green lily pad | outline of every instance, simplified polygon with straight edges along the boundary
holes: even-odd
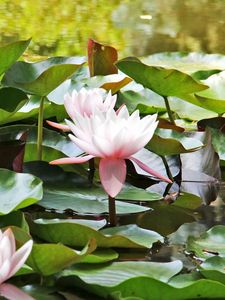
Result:
[[[225,69],[225,56],[218,54],[208,54],[193,52],[189,53],[181,52],[165,52],[161,53],[158,53],[148,56],[143,59],[144,63],[155,66],[158,66],[166,68],[173,68],[185,73],[197,75],[196,73],[202,72],[204,74],[208,74],[209,71],[220,71]]]
[[[0,47],[0,75],[2,75],[13,63],[17,61],[17,59],[21,56],[28,46],[31,40],[32,39],[27,39],[29,40],[19,41],[15,42],[2,47]]]
[[[84,58],[70,57],[54,57],[40,62],[34,63],[18,62],[13,65],[5,74],[3,80],[3,84],[7,86],[14,87],[21,89],[29,94],[33,94],[41,96],[46,96],[58,86],[75,72],[84,62]]]
[[[224,284],[225,284],[225,257],[215,256],[209,258],[202,263],[199,268],[202,275],[207,278],[213,280],[220,282]]]
[[[164,202],[154,202],[150,205],[153,210],[148,212],[146,212],[139,216],[138,221],[137,219],[137,224],[143,228],[153,230],[165,236],[169,235],[178,229],[182,224],[186,223],[190,223],[194,222],[196,217],[194,213],[191,209],[183,208],[182,206],[176,205],[176,201],[171,205]],[[196,200],[196,196],[194,196],[194,201]],[[190,199],[191,201],[191,196]]]
[[[155,232],[143,229],[135,225],[126,225],[113,228],[104,229],[99,231],[93,227],[89,227],[89,223],[98,222],[100,221],[86,221],[82,223],[78,222],[75,220],[72,222],[67,222],[67,220],[47,220],[39,219],[30,223],[31,232],[40,238],[50,242],[57,243],[62,243],[69,246],[83,246],[87,243],[90,238],[94,238],[98,246],[104,248],[116,247],[123,248],[150,248],[154,242],[160,241],[163,242],[163,237]]]
[[[208,258],[213,256],[218,255],[222,257],[225,257],[225,226],[221,225],[218,225],[213,227],[199,237],[195,238],[191,236],[188,240],[187,247],[187,251],[191,251],[195,253],[196,256],[203,258]]]
[[[60,134],[55,131],[44,128],[43,133],[43,159],[49,161],[53,159],[57,156],[57,158],[63,156],[62,154],[69,156],[77,156],[83,153],[70,139]],[[27,125],[11,125],[13,126],[8,126],[0,128],[0,134],[6,134],[10,133],[12,137],[17,135],[19,132],[28,130],[28,137],[26,142],[25,155],[25,161],[36,160],[36,154],[37,132],[37,126]]]
[[[77,265],[77,266],[62,272],[62,281],[65,286],[80,286],[83,288],[104,298],[121,299],[145,299],[152,300],[159,299],[166,300],[171,299],[175,300],[206,299],[224,299],[225,285],[211,280],[202,279],[195,281],[192,279],[188,280],[186,279],[180,280],[178,285],[177,280],[169,280],[182,269],[182,265],[180,261],[176,261],[169,263],[136,262],[122,263],[114,263],[109,266],[92,268]],[[182,275],[177,275],[174,279]]]
[[[102,188],[94,184],[91,186],[89,182],[85,178],[73,173],[63,171],[60,167],[48,165],[47,163],[41,162],[34,162],[30,163],[27,163],[25,170],[41,178],[45,182],[44,195],[42,200],[39,204],[43,207],[63,211],[67,209],[71,209],[79,213],[88,213],[99,214],[108,212],[108,197]],[[117,199],[140,201],[153,201],[161,199],[161,197],[158,193],[150,192],[135,187],[130,185],[125,185],[121,192],[117,197]],[[149,208],[144,206],[120,201],[116,201],[116,209],[118,214],[123,214],[141,212],[149,210]]]
[[[96,250],[90,254],[84,257],[81,261],[83,263],[88,263],[92,264],[105,263],[116,259],[120,256],[119,255],[115,250],[111,249],[98,249]]]
[[[22,288],[23,291],[33,297],[37,300],[65,300],[65,298],[61,298],[63,297],[58,293],[57,294],[57,289],[53,287],[46,287],[34,285],[27,285]],[[73,300],[72,298],[71,300]]]
[[[210,128],[209,131],[211,132],[212,138],[212,143],[221,160],[224,160],[225,162],[225,134],[219,130],[217,129]]]
[[[191,152],[198,150],[204,146],[202,142],[200,140],[190,137],[188,137],[188,134],[182,133],[168,129],[158,129],[151,140],[150,141],[147,145],[147,147],[149,150],[162,156],[168,155],[172,155]]]
[[[25,218],[24,213],[19,210],[18,211],[14,211],[8,214],[0,216],[0,228],[6,227],[9,226],[15,226],[19,227],[28,233],[29,233],[29,227],[27,223]]]
[[[192,93],[207,89],[207,86],[201,83],[196,81],[190,76],[175,69],[168,69],[161,67],[157,67],[143,64],[141,61],[134,57],[130,57],[120,60],[116,63],[117,67],[123,72],[132,78],[138,83],[142,84],[143,86],[152,90],[162,96],[176,96],[182,98],[183,95]]]
[[[131,261],[127,262],[115,262],[110,264],[104,265],[92,266],[94,265],[77,265],[75,268],[73,267],[62,272],[62,277],[69,276],[75,276],[80,278],[84,282],[88,284],[98,285],[104,287],[113,287],[117,285],[130,279],[138,278],[143,277],[153,278],[161,281],[162,282],[168,282],[169,279],[176,274],[181,271],[183,265],[181,261],[176,261],[167,263],[149,262],[138,262]]]
[[[1,198],[0,207],[0,214],[7,214],[14,210],[17,210],[33,204],[40,200],[42,197],[42,181],[38,178],[32,175],[28,174],[15,173],[15,172],[5,169],[0,169],[0,200]]]
[[[61,244],[34,244],[30,255],[26,263],[33,268],[33,270],[45,276],[51,275],[60,271],[64,268],[69,266],[82,260],[82,258],[90,253],[95,250],[96,246],[95,240],[93,238],[81,251],[75,250],[65,246]]]

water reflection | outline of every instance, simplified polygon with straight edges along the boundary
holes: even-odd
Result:
[[[114,45],[122,55],[136,55],[141,56],[156,52],[169,51],[197,51],[225,53],[224,41],[225,29],[225,0],[182,0],[153,0],[149,1],[137,0],[130,1],[122,0],[98,0],[80,1],[76,0],[66,1],[45,0],[35,1],[0,0],[0,29],[1,33],[0,40],[3,43],[32,36],[34,41],[30,48],[33,53],[47,55],[65,55],[84,54],[88,37]]]

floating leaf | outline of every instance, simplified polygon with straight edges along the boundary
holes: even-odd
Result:
[[[121,283],[130,279],[140,277],[144,278],[145,277],[157,279],[163,282],[168,282],[169,279],[176,274],[181,271],[182,267],[181,261],[176,261],[167,263],[149,262],[137,262],[131,261],[129,262],[115,262],[109,265],[98,265],[100,266],[84,265],[76,266],[76,268],[72,267],[70,269],[62,271],[62,277],[67,276],[75,276],[79,277],[82,281],[88,284],[92,284],[99,285],[103,287],[111,287],[116,286]]]
[[[162,236],[155,232],[143,229],[135,225],[129,225],[120,226],[115,228],[104,229],[99,231],[88,226],[90,221],[83,222],[83,224],[75,220],[68,222],[65,220],[50,220],[38,219],[31,223],[30,222],[31,229],[34,234],[40,238],[50,242],[58,243],[62,243],[69,246],[84,246],[90,238],[94,238],[96,241],[98,247],[107,248],[113,247],[122,248],[150,248],[154,242],[161,241],[162,243],[163,239]],[[95,221],[91,221],[92,223]]]
[[[164,202],[156,202],[151,203],[151,208],[153,208],[153,211],[142,213],[144,214],[140,215],[136,223],[143,228],[153,230],[165,236],[172,233],[178,229],[182,224],[187,223],[191,223],[195,220],[196,216],[194,214],[190,209],[184,208],[176,204],[179,200],[170,205]],[[196,201],[196,197],[194,195],[194,201]],[[190,199],[191,202],[191,196]]]
[[[24,230],[24,231],[29,232],[29,227],[27,223],[25,218],[24,213],[23,213],[19,210],[9,213],[10,214],[0,216],[0,228],[6,227],[9,226],[15,226],[19,227]]]
[[[188,137],[189,133],[180,133],[173,130],[167,129],[158,129],[155,133],[153,137],[147,145],[147,147],[149,150],[162,156],[168,155],[172,155],[191,152],[198,150],[204,146],[202,142],[198,139],[192,138],[193,137]]]
[[[21,89],[29,94],[33,94],[41,96],[46,96],[58,86],[75,72],[84,62],[84,58],[69,57],[71,58],[59,57],[54,57],[40,62],[34,63],[18,62],[13,65],[5,74],[3,80],[3,84],[7,86],[14,87]]]
[[[51,156],[48,154],[54,155],[58,150],[57,158],[63,154],[69,156],[77,156],[83,153],[70,139],[60,134],[55,131],[44,128],[43,133],[43,159],[49,161],[56,156]],[[11,134],[12,137],[17,136],[18,133],[22,131],[28,131],[28,135],[26,143],[25,156],[25,160],[36,160],[36,154],[37,132],[37,126],[25,125],[11,125],[13,126],[8,126],[0,128],[0,134]]]
[[[6,169],[0,169],[0,200],[1,198],[0,207],[0,214],[7,214],[13,210],[17,210],[24,207],[31,205],[35,203],[42,198],[42,181],[38,178],[32,175],[28,174],[22,174],[13,172]]]
[[[220,282],[224,284],[225,284],[225,257],[215,256],[207,259],[201,264],[199,268],[202,275],[207,278],[213,280]]]
[[[167,68],[171,68],[179,70],[179,71],[194,75],[195,77],[199,77],[200,74],[206,76],[212,72],[217,72],[225,69],[225,56],[218,54],[208,54],[193,52],[189,53],[181,52],[164,52],[162,53],[158,53],[148,56],[143,59],[144,63],[151,65],[156,66]]]
[[[33,270],[45,276],[49,276],[62,270],[62,269],[80,261],[85,256],[95,250],[96,246],[95,240],[93,238],[80,252],[60,244],[34,244],[30,255],[26,263],[33,268]]]
[[[195,238],[191,237],[188,239],[187,250],[188,251],[192,251],[194,252],[196,256],[203,258],[207,258],[212,256],[219,255],[222,257],[225,257],[225,226],[221,225],[216,225],[200,236],[201,237]]]
[[[45,183],[44,196],[42,200],[39,204],[40,205],[47,208],[63,211],[67,209],[71,209],[80,213],[90,213],[99,214],[108,212],[108,196],[101,187],[94,185],[90,186],[90,183],[84,178],[76,174],[63,171],[60,167],[48,165],[47,163],[41,162],[26,163],[26,171],[31,173],[43,179]],[[150,201],[157,200],[161,198],[159,194],[143,190],[129,185],[125,185],[121,192],[117,197],[117,199],[122,199],[140,201]],[[125,202],[116,201],[116,209],[118,214],[140,212],[148,210],[150,208]]]
[[[212,143],[221,160],[224,160],[225,162],[225,134],[219,130],[211,128],[208,130],[211,132],[212,138]]]

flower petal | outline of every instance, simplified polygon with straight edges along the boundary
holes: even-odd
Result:
[[[33,242],[34,241],[30,240],[23,245],[23,246],[18,249],[12,257],[10,262],[11,266],[10,267],[10,271],[8,277],[9,278],[13,276],[23,265],[27,259],[30,254],[31,250],[32,250]]]
[[[105,191],[112,197],[114,197],[119,193],[122,188],[126,178],[126,164],[124,159],[109,159],[105,158],[100,160],[99,169],[100,176],[101,182]]]
[[[34,298],[29,295],[25,293],[24,292],[13,285],[9,284],[4,284],[0,285],[0,296],[2,296],[9,300],[35,300]]]
[[[65,132],[70,132],[71,130],[69,126],[67,125],[65,125],[54,122],[47,120],[46,119],[47,124],[57,129],[63,130]]]
[[[168,178],[165,177],[161,175],[157,172],[150,168],[142,162],[136,158],[134,157],[129,157],[128,159],[134,162],[141,168],[145,171],[154,176],[155,177],[156,177],[166,182],[171,183],[173,182]]]
[[[95,156],[89,155],[85,155],[87,156],[75,157],[68,157],[55,160],[54,160],[50,162],[48,163],[52,165],[65,164],[78,164],[86,162],[93,158]]]

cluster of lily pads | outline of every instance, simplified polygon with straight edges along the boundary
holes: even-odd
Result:
[[[35,299],[39,300],[76,299],[152,300],[159,299],[225,299],[225,232],[223,203],[225,144],[225,56],[208,54],[161,53],[140,59],[130,57],[119,60],[115,49],[92,40],[88,41],[88,57],[53,57],[35,61],[25,61],[23,54],[31,40],[27,40],[13,43],[0,48],[0,72],[1,76],[0,101],[0,221],[2,232],[0,242],[0,268],[5,276],[1,277],[0,294],[9,299]],[[82,116],[67,102],[78,95],[80,91],[91,96],[96,89],[114,102],[108,113],[92,107],[98,118],[98,122],[86,113]],[[135,139],[138,129],[133,122],[140,122],[140,132],[147,134],[144,124],[149,127],[148,139],[139,141],[140,148]],[[27,262],[16,274],[15,261],[19,256],[21,265],[30,252]],[[114,196],[116,215],[110,219],[109,214]],[[112,164],[111,147],[121,161]],[[96,123],[98,128],[104,124],[108,125],[93,138]],[[115,136],[111,121],[120,119]],[[122,125],[128,118],[130,123],[125,131]],[[82,133],[84,123],[92,126]],[[24,255],[20,255],[26,245],[30,246]],[[103,137],[107,137],[112,145],[106,143]],[[88,147],[87,141],[91,141],[91,153]],[[67,133],[68,125],[74,136]],[[4,245],[11,251],[3,252]],[[14,244],[14,236],[16,241],[17,253]],[[52,164],[63,163],[60,167]],[[159,182],[158,176],[165,180]]]

